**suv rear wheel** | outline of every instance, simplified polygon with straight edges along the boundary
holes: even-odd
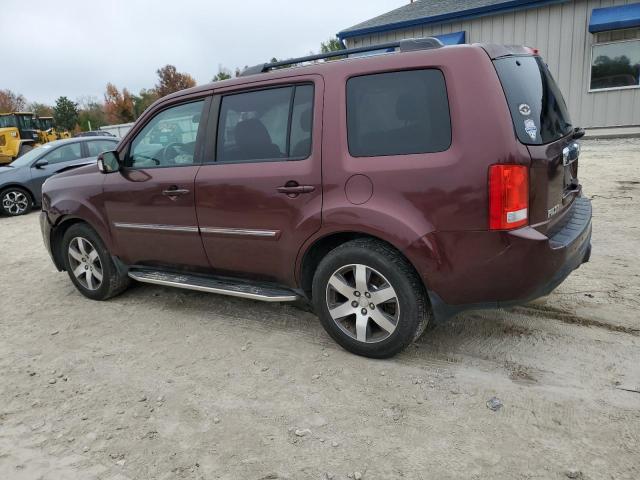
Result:
[[[85,296],[94,300],[105,300],[117,295],[126,289],[130,282],[129,278],[125,273],[118,270],[104,244],[95,231],[86,224],[81,223],[72,225],[64,234],[61,247],[67,273],[78,290]]]
[[[313,301],[316,312],[329,335],[344,348],[356,354],[374,358],[387,358],[403,350],[423,333],[430,316],[426,294],[420,279],[408,261],[398,252],[382,242],[369,239],[359,239],[348,242],[333,250],[322,260],[315,273],[313,284]]]

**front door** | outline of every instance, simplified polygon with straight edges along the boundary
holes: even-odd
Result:
[[[39,158],[31,167],[31,178],[27,186],[34,192],[38,192],[39,198],[44,181],[53,175],[69,167],[76,165],[81,165],[90,161],[88,152],[85,149],[83,142],[76,142],[56,147],[46,144],[41,147],[44,150],[51,150]],[[45,160],[48,163],[44,164]]]
[[[204,246],[211,266],[220,273],[237,276],[251,276],[294,286],[294,266],[297,254],[304,241],[320,228],[322,199],[321,164],[321,138],[323,83],[320,76],[297,76],[295,82],[253,85],[251,90],[227,89],[213,97],[211,118],[218,118],[217,131],[208,146],[205,161],[196,178],[197,214]]]
[[[201,136],[199,132],[201,114],[206,102],[201,99],[189,103],[173,106],[158,113],[143,127],[126,148],[127,153],[123,154],[125,166],[120,172],[106,176],[104,187],[105,206],[113,237],[117,244],[117,250],[124,262],[130,265],[156,265],[168,267],[207,267],[208,263],[199,234],[195,208],[194,180],[199,167],[198,148]]]

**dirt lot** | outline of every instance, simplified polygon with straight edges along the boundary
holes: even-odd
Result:
[[[105,480],[146,479],[321,479],[325,478],[402,479],[640,479],[640,261],[640,140],[611,140],[584,143],[580,177],[595,207],[592,263],[583,266],[549,297],[511,311],[471,312],[443,325],[433,327],[407,352],[389,361],[373,361],[345,353],[328,338],[314,316],[287,305],[269,305],[207,294],[139,285],[112,301],[98,304],[80,297],[65,274],[56,273],[41,242],[36,213],[20,218],[0,218],[0,479]],[[489,409],[486,402],[495,396],[504,404],[497,412]]]

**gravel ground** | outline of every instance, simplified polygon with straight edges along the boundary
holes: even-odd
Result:
[[[0,479],[103,480],[148,479],[400,479],[640,479],[640,279],[640,140],[584,141],[580,178],[594,205],[593,257],[548,297],[510,311],[468,313],[443,325],[430,327],[416,345],[392,360],[374,361],[345,353],[327,337],[314,316],[287,305],[272,305],[188,291],[139,285],[113,300],[99,304],[82,298],[65,275],[55,271],[41,242],[36,213],[20,218],[0,218]],[[494,412],[486,403],[495,396],[503,406]]]

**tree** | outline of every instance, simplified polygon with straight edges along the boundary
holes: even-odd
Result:
[[[53,108],[50,106],[42,103],[36,102],[32,102],[27,106],[27,110],[34,113],[37,117],[49,117],[53,116]]]
[[[6,113],[10,112],[21,111],[25,109],[26,104],[26,100],[24,96],[20,94],[15,93],[8,89],[0,90],[0,113]]]
[[[219,65],[218,72],[213,78],[211,82],[215,82],[225,80],[232,78],[231,72],[227,69]]]
[[[100,103],[96,97],[85,96],[78,99],[79,109],[78,123],[81,130],[85,131],[98,129],[98,128],[107,124],[105,111],[104,110],[104,105]]]
[[[121,93],[116,86],[110,83],[108,83],[106,87],[104,109],[106,116],[106,120],[111,124],[129,123],[135,120],[134,102],[132,96],[129,91],[124,87]]]
[[[321,47],[320,49],[321,53],[329,53],[337,51],[343,50],[344,48],[341,42],[336,38],[330,38],[325,42],[321,42]],[[337,60],[345,57],[343,55],[338,57],[333,57],[325,60]]]
[[[158,99],[158,95],[155,89],[142,89],[138,95],[133,95],[132,97],[134,106],[134,110],[135,118],[137,118],[154,102]]]
[[[56,104],[53,110],[54,121],[57,126],[67,130],[73,130],[77,123],[78,119],[78,107],[76,103],[71,101],[66,96],[61,96],[56,100]]]
[[[196,84],[195,80],[189,74],[177,72],[176,67],[172,65],[166,65],[156,71],[160,81],[155,85],[155,90],[159,97],[163,97],[174,92],[195,86]]]

